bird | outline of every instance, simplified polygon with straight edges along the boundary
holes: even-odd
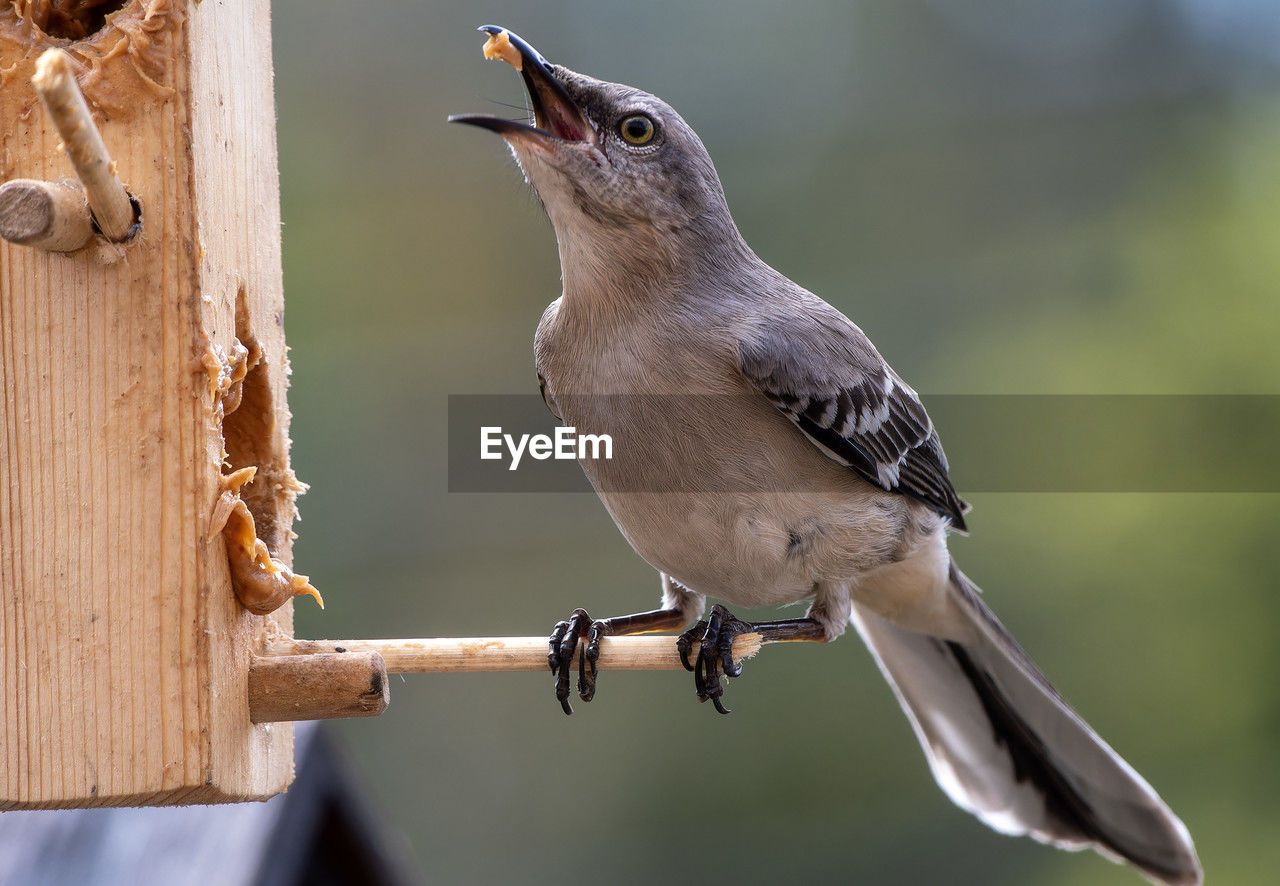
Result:
[[[1201,884],[1202,871],[1189,831],[1146,781],[1073,710],[997,618],[948,552],[948,532],[965,532],[969,507],[955,492],[937,431],[919,397],[848,317],[759,259],[739,233],[711,157],[697,134],[672,107],[652,94],[553,65],[518,34],[486,24],[485,56],[509,62],[523,77],[531,112],[524,121],[470,113],[449,118],[501,135],[555,228],[563,293],[545,309],[534,338],[535,363],[543,399],[561,423],[615,440],[612,458],[580,458],[581,466],[625,539],[661,575],[662,595],[658,609],[599,620],[580,608],[554,626],[547,656],[563,711],[570,714],[570,672],[577,653],[578,695],[586,702],[596,693],[599,644],[606,635],[685,628],[676,644],[699,697],[723,713],[724,678],[742,673],[731,653],[732,638],[753,631],[768,640],[832,641],[851,623],[867,645],[910,722],[937,783],[952,801],[995,830],[1068,849],[1092,848],[1114,861],[1127,861],[1154,883]],[[748,624],[725,607],[777,606],[808,601],[805,617]]]

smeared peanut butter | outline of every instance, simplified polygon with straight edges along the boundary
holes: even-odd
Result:
[[[490,35],[482,49],[485,58],[491,60],[500,58],[518,71],[522,71],[523,59],[517,48],[511,43],[508,31],[503,30],[494,35]]]
[[[234,412],[239,406],[242,393],[242,384],[250,369],[257,365],[261,357],[261,350],[255,338],[250,340],[247,346],[237,338],[233,338],[229,353],[215,342],[210,342],[202,357],[202,363],[208,374],[210,395],[215,401],[221,403],[224,417]]]
[[[241,486],[252,481],[257,471],[257,467],[246,467],[222,477],[224,489],[216,503],[211,521],[211,536],[221,532],[227,548],[233,590],[240,601],[250,611],[259,615],[270,614],[295,595],[310,595],[323,608],[324,604],[320,592],[309,583],[307,576],[294,574],[286,565],[272,557],[267,547],[257,536],[253,516],[239,494]]]
[[[51,36],[74,57],[77,80],[93,113],[100,123],[105,118],[124,126],[153,110],[155,101],[174,95],[173,74],[178,68],[173,62],[186,48],[188,6],[171,0],[147,0],[111,4],[121,8],[102,17],[103,0],[22,0],[0,4],[5,11],[0,17],[0,40],[30,45],[35,51],[14,54],[15,63],[8,67],[0,66],[0,120],[16,119],[12,103],[29,110],[35,97],[28,87],[39,50],[49,46]]]

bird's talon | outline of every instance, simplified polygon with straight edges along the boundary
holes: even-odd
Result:
[[[720,675],[731,678],[741,675],[742,665],[734,661],[732,647],[735,637],[753,630],[751,625],[738,619],[722,606],[717,604],[709,611],[707,619],[700,621],[678,639],[677,646],[684,667],[694,673],[695,688],[699,702],[710,700],[721,715],[731,713],[720,700],[724,690]],[[701,644],[696,659],[691,664],[689,654],[695,641]]]
[[[585,609],[579,608],[574,610],[569,619],[556,624],[549,639],[548,661],[551,672],[556,676],[555,689],[556,697],[565,713],[572,714],[572,708],[568,700],[570,695],[570,674],[575,654],[578,654],[578,681],[577,690],[580,698],[585,702],[591,701],[595,694],[598,662],[601,638],[608,633],[608,623],[592,620]]]
[[[695,637],[700,639],[707,628],[706,620],[700,620],[677,639],[677,647],[683,666],[688,671],[692,672],[696,669],[689,659],[690,654]]]
[[[580,635],[589,617],[584,609],[576,609],[568,621],[557,622],[549,639],[548,661],[552,672],[556,677],[555,686],[555,695],[566,715],[572,714],[572,708],[568,700],[571,691],[570,676],[574,654],[577,650]]]
[[[558,673],[560,661],[560,646],[569,628],[569,621],[560,621],[554,626],[553,631],[549,639],[548,664],[553,675]]]
[[[594,696],[598,671],[597,664],[600,653],[601,638],[609,631],[606,623],[602,621],[593,621],[590,627],[588,638],[579,662],[579,693],[583,701],[590,701]]]
[[[590,702],[594,695],[596,680],[596,669],[594,661],[590,654],[589,644],[585,644],[579,657],[578,670],[578,689],[579,697],[585,702]]]
[[[607,624],[602,621],[594,621],[591,625],[585,653],[594,670],[595,664],[599,657],[600,653],[600,647],[602,638],[609,632]]]

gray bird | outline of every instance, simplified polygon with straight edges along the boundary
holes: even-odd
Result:
[[[851,320],[761,261],[744,242],[730,214],[715,168],[699,137],[671,107],[651,94],[551,65],[526,42],[502,28],[485,25],[490,51],[520,68],[533,110],[529,124],[474,114],[450,118],[492,130],[504,138],[555,227],[564,293],[546,309],[535,335],[536,366],[545,400],[558,419],[582,432],[610,435],[617,444],[612,459],[581,459],[581,465],[627,541],[663,577],[660,609],[598,621],[579,608],[552,633],[549,660],[566,714],[573,657],[579,651],[579,695],[590,701],[602,635],[681,628],[702,615],[707,595],[745,607],[811,601],[805,618],[746,624],[718,604],[678,641],[699,696],[723,712],[721,677],[740,673],[729,651],[734,635],[756,630],[769,639],[831,641],[852,622],[870,649],[911,722],[939,786],[958,804],[998,831],[1129,861],[1155,882],[1199,885],[1203,875],[1188,831],[1151,787],[1074,712],[995,617],[947,552],[947,531],[964,530],[966,507],[951,486],[939,438],[919,399]]]

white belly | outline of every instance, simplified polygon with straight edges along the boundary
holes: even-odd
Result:
[[[648,563],[693,591],[741,606],[781,605],[812,597],[820,585],[850,587],[877,568],[914,556],[922,540],[915,517],[922,506],[901,496],[885,492],[822,453],[791,422],[732,368],[733,356],[690,341],[683,334],[657,338],[644,348],[622,346],[631,339],[621,334],[600,337],[587,346],[560,343],[554,304],[540,326],[539,370],[559,418],[582,434],[608,434],[613,442],[613,458],[581,460],[582,466],[625,538]],[[656,365],[650,355],[663,355]]]
[[[908,502],[872,486],[849,469],[827,458],[763,398],[740,398],[734,409],[708,409],[704,398],[686,397],[591,399],[564,419],[583,433],[609,433],[615,442],[612,460],[583,460],[583,467],[620,530],[644,560],[692,590],[742,606],[776,605],[798,601],[813,594],[817,582],[847,583],[891,560],[902,545]],[[761,430],[751,440],[736,436],[739,424],[723,425],[753,409],[761,410],[747,425]]]

